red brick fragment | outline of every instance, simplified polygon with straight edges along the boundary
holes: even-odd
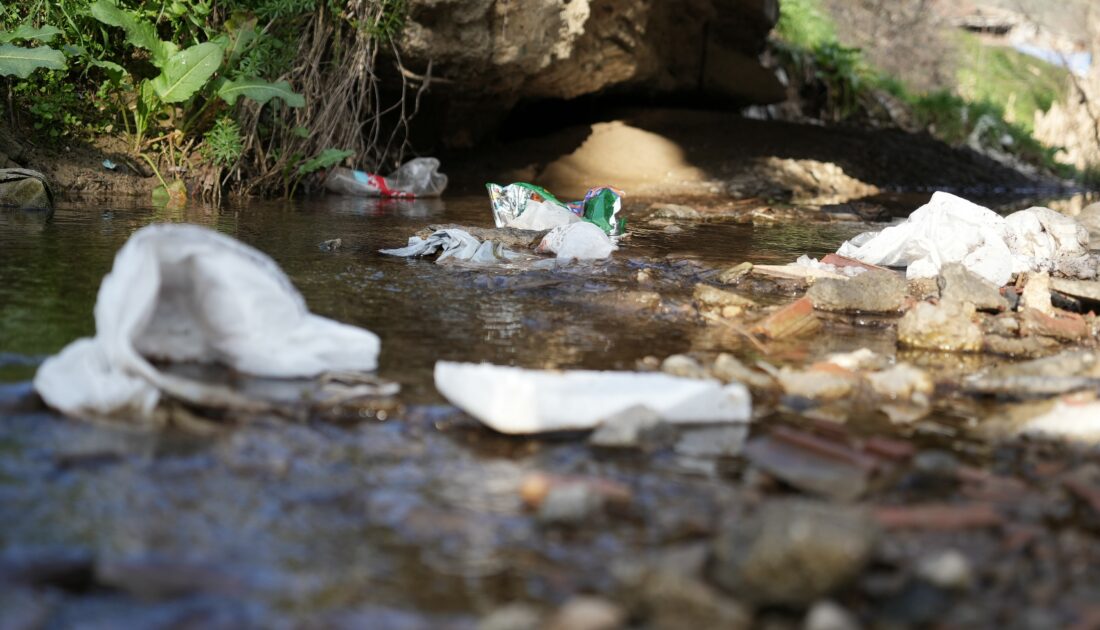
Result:
[[[1089,484],[1083,480],[1071,477],[1066,477],[1062,482],[1063,486],[1074,495],[1091,507],[1093,511],[1100,515],[1100,487]]]
[[[879,459],[851,448],[842,443],[817,436],[813,434],[784,427],[778,427],[770,432],[771,437],[796,447],[855,466],[866,471],[873,471],[879,467]]]
[[[864,441],[863,446],[863,450],[870,454],[879,456],[898,461],[909,460],[915,455],[916,449],[914,445],[908,442],[875,436]]]
[[[821,259],[821,263],[828,264],[841,268],[848,267],[857,267],[870,270],[890,271],[884,267],[866,263],[855,259],[839,255],[840,254],[831,253],[826,255]]]
[[[780,309],[761,321],[753,328],[752,332],[770,339],[778,339],[795,336],[813,331],[820,326],[820,321],[814,312],[813,305],[809,298],[803,297]]]
[[[1024,310],[1019,316],[1022,335],[1032,334],[1070,341],[1082,339],[1088,336],[1089,330],[1087,322],[1080,316],[1074,313],[1062,312],[1057,316],[1051,316],[1031,308]]]
[[[941,503],[927,503],[907,506],[888,506],[874,508],[874,516],[881,526],[887,529],[917,529],[943,531],[952,531],[1001,526],[1005,520],[992,505],[985,503],[951,504]]]

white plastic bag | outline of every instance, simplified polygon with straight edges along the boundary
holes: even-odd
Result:
[[[737,383],[724,385],[718,381],[683,378],[655,372],[649,373],[578,370],[559,371],[534,370],[488,364],[460,363],[441,361],[435,364],[434,377],[436,389],[453,404],[499,432],[515,434],[591,429],[610,417],[636,406],[646,406],[668,422],[682,423],[747,422],[751,417],[751,396],[745,386]]]
[[[435,158],[416,158],[404,164],[387,176],[369,173],[341,167],[331,169],[325,178],[325,186],[329,191],[342,194],[371,197],[439,197],[446,188],[448,180],[446,175],[438,172],[441,163]]]
[[[580,221],[555,228],[546,235],[535,250],[540,253],[554,253],[559,260],[590,260],[607,258],[618,248],[611,238],[595,225],[588,222]]]
[[[227,394],[159,371],[150,361],[219,363],[245,373],[268,377],[310,377],[329,370],[374,370],[380,343],[374,333],[310,314],[303,299],[277,265],[266,255],[225,235],[194,225],[153,225],[135,232],[116,256],[113,268],[100,285],[95,308],[96,337],[78,340],[41,365],[33,384],[48,405],[72,416],[150,416],[162,392],[200,404],[204,395]]]
[[[907,278],[936,277],[944,264],[956,262],[999,287],[1008,283],[1014,273],[1052,269],[1058,262],[1082,256],[1088,252],[1088,233],[1072,219],[1046,208],[1031,208],[1003,217],[988,209],[947,193],[936,191],[928,203],[915,211],[902,223],[877,232],[864,233],[841,245],[836,253],[872,264],[907,267]]]

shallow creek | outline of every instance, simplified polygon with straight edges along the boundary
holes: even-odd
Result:
[[[678,225],[682,232],[642,222],[609,262],[542,269],[467,268],[382,256],[377,249],[403,245],[410,235],[430,224],[492,225],[486,200],[479,197],[415,203],[344,199],[303,202],[260,201],[241,208],[158,210],[130,203],[88,205],[66,201],[50,216],[0,211],[0,523],[0,583],[0,612],[54,627],[285,627],[474,628],[479,618],[507,602],[525,601],[548,610],[580,592],[619,599],[621,562],[704,547],[723,524],[762,500],[737,453],[746,428],[686,430],[675,447],[648,455],[611,455],[590,449],[581,438],[515,439],[493,434],[444,404],[431,385],[431,367],[438,358],[537,367],[632,369],[647,356],[728,350],[746,357],[753,349],[735,334],[704,325],[688,311],[693,284],[738,262],[787,263],[804,254],[821,257],[869,223],[741,224],[720,221]],[[379,375],[402,384],[400,413],[352,422],[257,420],[213,435],[142,431],[69,421],[25,400],[38,361],[94,329],[92,311],[100,278],[109,271],[114,254],[134,230],[155,221],[190,222],[212,227],[261,249],[281,264],[314,312],[373,330],[383,339]],[[560,528],[535,519],[521,498],[523,479],[533,473],[596,477],[629,491],[630,500],[579,526]],[[877,327],[839,326],[813,338],[779,347],[776,362],[804,362],[822,354],[868,347],[893,356],[895,343]],[[1050,608],[1070,615],[1059,602],[1087,601],[1089,577],[1082,573],[1062,593],[1049,592]],[[1012,587],[985,592],[968,605],[980,613],[1012,607]],[[979,539],[961,542],[974,562],[999,562],[997,545]],[[922,539],[888,549],[899,566],[924,554],[931,543]],[[862,614],[876,618],[885,613],[856,594],[846,600]],[[908,357],[913,363],[955,363],[952,357]],[[951,443],[933,430],[921,443]],[[327,252],[318,245],[338,237],[343,246]],[[948,435],[955,419],[941,419]]]

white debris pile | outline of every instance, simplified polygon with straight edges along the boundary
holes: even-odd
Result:
[[[524,434],[591,429],[631,408],[646,407],[667,423],[747,422],[751,416],[751,397],[746,387],[738,383],[724,385],[717,380],[685,378],[656,373],[574,370],[559,371],[526,369],[497,365],[440,361],[435,364],[434,377],[436,389],[453,404],[497,431],[510,434]]]
[[[880,231],[861,234],[842,245],[836,253],[871,264],[906,267],[908,279],[935,277],[944,264],[956,262],[999,287],[1008,284],[1013,274],[1032,271],[1061,272],[1066,275],[1089,279],[1096,276],[1096,263],[1089,255],[1088,231],[1071,218],[1046,208],[1034,207],[1003,217],[986,208],[945,192],[936,192],[927,204],[917,209],[902,223]]]
[[[855,277],[869,270],[868,268],[853,265],[841,266],[822,262],[807,255],[802,255],[795,261],[795,265],[802,267],[834,273],[849,277]]]
[[[326,371],[367,371],[375,369],[380,342],[374,333],[310,314],[303,299],[276,263],[264,254],[225,235],[194,225],[154,225],[136,231],[116,255],[113,268],[100,285],[95,308],[96,337],[79,339],[42,364],[34,380],[35,389],[50,406],[72,416],[149,418],[163,394],[200,405],[219,397],[222,402],[242,400],[228,391],[160,371],[151,361],[217,363],[254,376],[283,378],[312,377]]]

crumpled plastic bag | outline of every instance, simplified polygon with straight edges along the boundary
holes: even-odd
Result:
[[[254,376],[283,378],[312,377],[326,371],[368,371],[376,368],[380,342],[372,332],[310,314],[302,297],[274,261],[256,249],[206,228],[192,225],[153,225],[136,231],[117,254],[112,269],[100,285],[95,308],[96,336],[75,341],[40,366],[33,385],[48,405],[70,416],[109,417],[113,416],[150,417],[162,394],[200,405],[217,398],[224,404],[244,403],[228,391],[160,371],[151,361],[217,363]]]
[[[583,200],[569,203],[562,202],[544,188],[524,182],[518,182],[504,186],[486,184],[496,227],[508,227],[537,230],[551,229],[582,221],[591,222],[611,237],[621,235],[625,230],[625,221],[620,218],[622,191],[606,186],[594,188],[588,191]]]
[[[387,176],[341,167],[331,169],[326,176],[324,184],[326,189],[334,193],[370,197],[397,198],[438,197],[445,191],[448,181],[447,175],[437,172],[441,165],[439,159],[423,157],[410,160]]]
[[[435,364],[434,380],[437,390],[453,404],[500,433],[521,434],[590,429],[617,414],[636,406],[648,407],[666,421],[676,423],[709,422],[748,422],[751,418],[751,395],[744,385],[737,383],[725,385],[716,380],[691,379],[655,372],[648,373],[577,370],[558,371],[525,369],[498,365],[440,361]]]
[[[535,250],[540,253],[554,253],[559,260],[575,259],[580,260],[603,259],[609,257],[618,247],[607,234],[594,224],[587,222],[578,222],[555,228],[546,235]]]
[[[521,260],[528,257],[523,254],[512,251],[493,241],[482,241],[462,229],[445,229],[434,232],[427,239],[416,236],[410,237],[407,246],[402,248],[380,250],[381,254],[403,257],[417,257],[434,255],[437,251],[442,252],[436,260],[437,264],[449,259],[477,264],[488,264]]]
[[[1049,270],[1060,261],[1082,256],[1088,253],[1088,232],[1071,218],[1045,208],[1031,208],[1003,217],[988,209],[948,193],[936,192],[928,203],[914,211],[905,222],[877,232],[864,233],[841,245],[836,253],[871,264],[907,267],[907,278],[935,277],[945,263],[958,262],[973,272],[998,286],[1007,284],[1014,273]]]

